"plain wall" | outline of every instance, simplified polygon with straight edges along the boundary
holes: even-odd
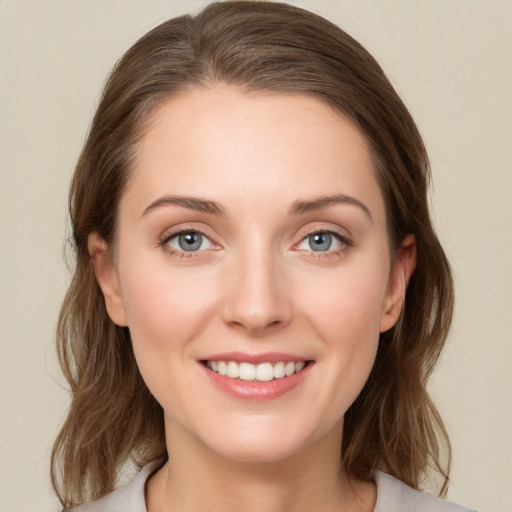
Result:
[[[512,337],[510,332],[512,275],[512,174],[510,153],[512,145],[512,2],[508,0],[327,0],[292,2],[330,18],[362,42],[383,65],[417,121],[431,156],[434,180],[432,207],[437,228],[454,268],[457,296],[455,319],[448,343],[430,387],[452,437],[454,456],[450,499],[483,511],[512,511],[512,371]],[[64,417],[68,399],[56,361],[54,333],[59,307],[70,276],[62,258],[68,184],[102,85],[111,66],[136,39],[160,21],[183,12],[189,12],[205,2],[182,1],[0,0],[0,241],[1,245],[0,470],[0,511],[40,512],[58,509],[50,488],[48,473],[50,446]]]

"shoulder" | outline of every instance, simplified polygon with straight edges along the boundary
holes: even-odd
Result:
[[[151,462],[143,467],[133,480],[124,486],[105,496],[95,501],[72,508],[67,512],[146,512],[145,497],[145,484],[148,479],[159,466],[161,462],[159,459]]]
[[[413,489],[402,482],[387,474],[378,471],[375,478],[377,486],[377,501],[374,512],[409,512],[413,510],[416,512],[476,512],[436,497],[424,492],[418,491]]]

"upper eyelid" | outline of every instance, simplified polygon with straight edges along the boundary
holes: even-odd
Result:
[[[204,233],[204,231],[196,228],[184,228],[165,230],[158,239],[157,244],[158,248],[162,250],[167,254],[187,258],[200,259],[210,253],[210,251],[215,251],[219,249],[219,244],[212,240],[212,237]],[[199,233],[210,242],[211,246],[201,250],[187,251],[177,247],[172,246],[169,242],[184,233],[189,233],[191,232]]]
[[[318,257],[342,253],[354,247],[356,243],[350,231],[336,224],[326,223],[318,223],[321,225],[309,225],[305,226],[305,229],[299,231],[300,240],[293,245],[292,250],[297,250],[306,253],[313,253]],[[307,249],[300,249],[299,245],[303,243],[308,237],[318,233],[328,233],[335,237],[339,243],[343,246],[336,249],[330,249],[326,251],[315,251]]]
[[[196,232],[209,239],[212,243],[216,243],[212,239],[212,235],[208,233],[209,230],[200,227],[194,226],[181,225],[181,226],[174,228],[170,228],[163,231],[159,238],[162,241],[168,240],[177,236],[184,233],[192,232]]]
[[[203,252],[209,250],[214,249],[216,245],[211,239],[211,238],[205,235],[197,230],[185,230],[183,231],[179,231],[170,235],[170,236],[164,238],[160,245],[171,246],[173,251],[176,251],[186,253],[190,255],[194,253]],[[201,250],[187,251],[179,247],[175,247],[171,245],[171,241],[177,238],[186,233],[195,233],[200,235],[202,239],[206,239],[209,242],[210,246],[205,248]],[[201,244],[202,247],[202,241]]]
[[[328,233],[336,235],[345,240],[351,241],[353,237],[350,232],[346,229],[336,226],[330,225],[328,226],[325,225],[321,226],[310,227],[299,231],[300,240],[317,233]]]
[[[172,232],[167,235],[164,235],[162,238],[165,240],[169,240],[175,238],[180,235],[187,233],[197,233],[211,241],[213,243],[210,236],[199,230],[195,229],[187,229],[183,230],[179,230],[175,232]]]
[[[339,235],[339,236],[348,238],[348,235],[346,235],[339,230],[338,230],[334,228],[316,228],[308,231],[304,234],[301,235],[301,239],[303,239],[313,234],[322,233],[327,233]]]
[[[345,244],[347,246],[353,245],[351,238],[345,235],[333,230],[316,230],[304,236],[296,243],[294,247],[298,246],[308,238],[313,235],[320,233],[325,233],[334,236],[341,244]]]

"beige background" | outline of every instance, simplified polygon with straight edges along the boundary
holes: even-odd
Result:
[[[294,2],[320,13],[341,25],[368,47],[387,70],[419,124],[431,156],[435,185],[433,207],[438,229],[454,267],[458,294],[455,320],[449,342],[431,387],[451,434],[455,451],[450,499],[484,511],[512,511],[512,373],[511,296],[512,229],[512,174],[510,153],[512,145],[512,2],[508,0],[372,0],[330,0]],[[204,3],[181,0],[165,1],[17,0],[0,2],[0,241],[1,245],[0,470],[0,512],[56,511],[48,477],[48,460],[52,441],[65,413],[67,399],[57,367],[53,339],[56,316],[69,276],[61,256],[65,229],[67,185],[104,79],[112,64],[133,41],[158,22]]]

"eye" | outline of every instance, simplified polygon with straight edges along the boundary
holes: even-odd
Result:
[[[324,231],[318,231],[307,236],[296,246],[301,250],[308,250],[316,252],[325,252],[338,250],[347,245],[347,243],[340,234]]]
[[[213,244],[206,236],[199,232],[195,231],[182,231],[168,238],[165,242],[165,244],[176,250],[187,252],[197,252],[213,248]]]

